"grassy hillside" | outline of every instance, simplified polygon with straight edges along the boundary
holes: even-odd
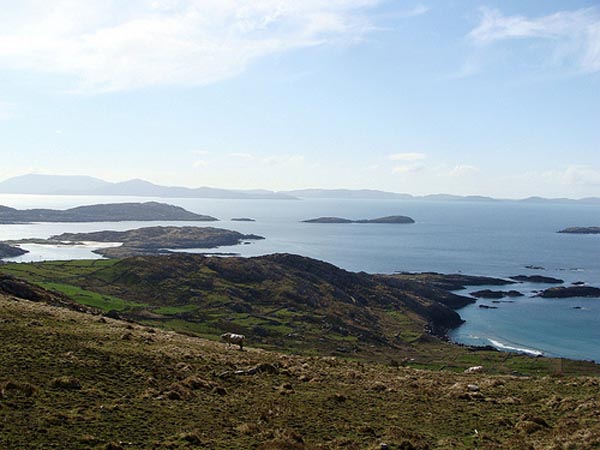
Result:
[[[470,366],[484,364],[489,372],[530,374],[567,373],[599,373],[599,367],[591,363],[577,362],[560,363],[556,360],[472,349],[451,344],[433,335],[461,323],[460,315],[445,305],[458,306],[471,301],[439,287],[442,283],[441,276],[427,274],[423,276],[380,276],[348,272],[326,263],[298,256],[282,254],[255,258],[212,258],[190,255],[131,258],[120,260],[75,261],[3,265],[0,271],[22,277],[43,287],[61,292],[74,301],[141,324],[185,333],[189,335],[215,339],[223,332],[230,331],[246,335],[250,345],[270,350],[307,355],[334,356],[361,361],[377,361],[385,364],[460,371]],[[465,278],[450,278],[445,280],[453,286]],[[466,279],[470,283],[491,280]]]
[[[598,448],[600,440],[598,377],[523,377],[431,371],[323,357],[294,356],[252,348],[242,352],[219,343],[68,309],[69,299],[5,279],[4,288],[36,300],[23,300],[20,296],[0,294],[0,449],[178,449],[199,448],[222,449],[380,449],[383,443],[392,449],[522,449]]]

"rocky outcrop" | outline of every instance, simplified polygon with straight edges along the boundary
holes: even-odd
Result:
[[[556,278],[538,275],[518,275],[516,276],[511,276],[510,279],[515,281],[522,282],[536,283],[547,284],[563,284],[564,280]]]
[[[426,285],[437,287],[444,290],[451,291],[455,291],[464,289],[468,286],[501,286],[515,284],[515,281],[482,276],[476,276],[460,274],[443,274],[435,272],[412,273],[408,272],[403,272],[392,275],[393,278],[400,280],[420,282]]]
[[[0,243],[0,259],[4,258],[8,258],[17,257],[25,254],[29,252],[28,251],[19,247],[12,246],[4,243]]]
[[[367,219],[353,220],[344,218],[336,217],[322,217],[301,221],[304,223],[339,224],[349,223],[374,224],[411,224],[415,223],[414,219],[407,216],[395,215],[393,216],[389,216],[372,219]]]
[[[487,290],[482,290],[470,293],[470,295],[477,298],[494,299],[501,299],[507,297],[520,297],[524,295],[520,292],[515,290],[503,291],[497,291],[486,289]]]
[[[177,206],[155,202],[148,202],[144,203],[123,203],[90,205],[77,207],[65,210],[39,209],[19,210],[0,205],[0,223],[45,222],[107,222],[130,221],[155,221],[159,220],[180,221],[218,221],[214,217],[193,213]]]
[[[600,298],[600,288],[588,286],[570,286],[568,287],[557,287],[546,289],[539,293],[536,297],[549,298],[570,298],[583,297]]]

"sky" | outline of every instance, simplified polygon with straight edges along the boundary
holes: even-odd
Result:
[[[96,176],[113,182],[139,178],[166,185],[205,186],[236,189],[365,188],[417,194],[443,193],[518,198],[534,195],[575,198],[600,195],[600,1],[509,0],[497,1],[445,0],[415,1],[367,0],[250,0],[21,0],[0,2],[0,179],[30,173]]]

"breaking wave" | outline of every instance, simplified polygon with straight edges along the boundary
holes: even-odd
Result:
[[[542,356],[544,353],[538,350],[525,348],[515,347],[507,345],[495,340],[488,338],[489,342],[495,347],[500,349],[518,352],[527,354],[535,356]]]

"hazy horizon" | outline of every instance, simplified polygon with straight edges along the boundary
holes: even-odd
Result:
[[[488,198],[494,200],[525,200],[537,198],[548,200],[573,200],[600,199],[600,197],[591,196],[581,197],[544,197],[531,195],[518,197],[497,197],[480,193],[466,194],[454,194],[446,192],[433,192],[421,194],[416,194],[409,192],[397,192],[378,189],[336,187],[338,188],[323,188],[316,186],[285,190],[272,190],[264,188],[236,189],[230,189],[219,186],[210,186],[198,185],[194,186],[176,185],[163,185],[139,178],[135,178],[113,181],[87,175],[61,175],[30,173],[4,179],[0,179],[0,195],[7,194],[29,194],[25,192],[11,192],[2,190],[4,182],[27,180],[28,187],[36,189],[31,177],[42,177],[38,186],[44,186],[43,177],[55,177],[66,180],[81,180],[100,181],[116,185],[140,182],[142,184],[148,183],[157,187],[171,189],[179,188],[190,189],[207,189],[219,191],[238,192],[270,192],[276,194],[291,194],[302,198],[304,193],[312,191],[324,193],[320,196],[308,196],[316,198],[343,198],[339,197],[327,197],[325,193],[348,193],[350,198],[369,198],[352,196],[352,193],[358,194],[363,193],[388,194],[411,197],[417,199],[425,197],[446,197],[477,198]],[[60,185],[56,188],[63,193],[56,195],[65,195],[64,191],[74,190],[82,190],[75,184],[71,186]],[[72,195],[88,195],[123,196],[127,194],[68,194]],[[149,197],[168,198],[168,195],[143,195]],[[53,195],[57,192],[46,190],[47,195]],[[190,198],[211,198],[200,196]],[[92,185],[88,188],[93,191],[94,187]],[[132,197],[136,197],[135,193],[130,195]],[[213,197],[226,199],[228,197]],[[375,196],[372,198],[384,198]]]
[[[0,66],[4,78],[0,91],[0,128],[3,163],[0,167],[0,179],[32,173],[93,176],[113,182],[138,178],[162,185],[240,190],[367,189],[413,194],[485,195],[497,198],[556,197],[600,197],[600,5],[594,0],[518,2],[497,0],[453,2],[427,1],[351,0],[291,2],[272,0],[257,2],[197,0],[134,0],[126,6],[98,0],[43,2],[25,0],[18,4],[3,2],[0,33]]]

